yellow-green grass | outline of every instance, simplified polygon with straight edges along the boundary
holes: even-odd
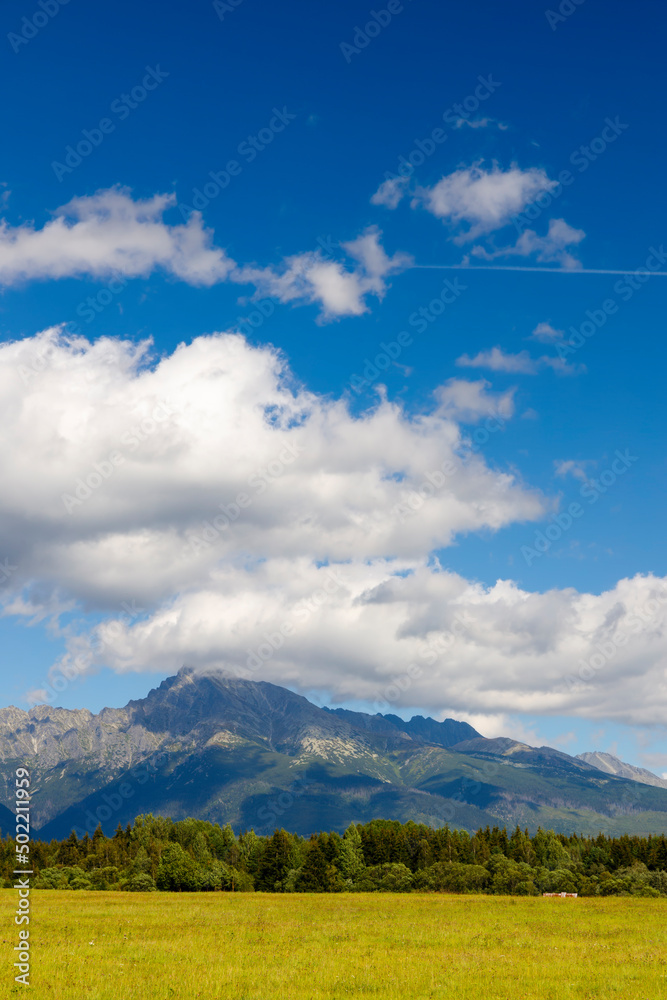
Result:
[[[33,951],[30,991],[13,982],[15,893],[2,891],[4,954],[0,996],[24,992],[34,1000],[182,1000],[322,1000],[326,998],[441,998],[445,1000],[610,1000],[657,1000],[667,996],[667,900],[616,898],[573,900],[476,896],[360,894],[324,895],[224,894],[136,894],[116,892],[34,891],[30,932]]]

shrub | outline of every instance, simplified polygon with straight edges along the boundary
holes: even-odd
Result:
[[[140,873],[133,876],[125,888],[129,891],[138,892],[148,892],[156,890],[156,884],[152,877],[146,873]]]
[[[489,872],[483,866],[475,865],[470,865],[454,862],[439,862],[417,873],[415,877],[415,888],[422,891],[434,891],[458,893],[471,893],[484,891],[490,880]]]
[[[89,879],[80,877],[75,877],[69,884],[71,889],[76,890],[90,890],[93,888],[92,884]]]
[[[413,886],[413,877],[411,871],[404,865],[400,863],[385,863],[367,869],[365,876],[354,885],[358,891],[410,892]]]

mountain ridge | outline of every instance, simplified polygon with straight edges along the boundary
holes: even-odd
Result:
[[[631,765],[608,753],[600,751],[578,753],[577,758],[606,773],[612,774],[657,787],[667,788],[667,780],[646,769]]]
[[[91,833],[99,821],[107,831],[147,811],[182,819],[189,815],[264,832],[282,824],[305,834],[324,827],[343,829],[351,822],[377,818],[409,820],[473,829],[488,825],[547,826],[567,832],[659,832],[667,827],[667,789],[605,772],[584,760],[548,747],[535,748],[508,738],[486,739],[465,722],[415,717],[406,721],[397,716],[318,708],[302,696],[269,682],[233,679],[184,667],[140,699],[97,713],[39,706],[26,712],[12,707],[0,710],[0,759],[4,804],[11,805],[13,768],[29,765],[33,776],[33,823],[43,837],[67,836],[72,828]]]

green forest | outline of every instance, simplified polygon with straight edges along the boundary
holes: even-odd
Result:
[[[667,896],[667,837],[661,836],[582,837],[539,830],[532,836],[518,828],[511,834],[498,827],[481,829],[472,835],[445,827],[438,829],[410,822],[375,820],[365,824],[351,824],[344,834],[322,832],[307,839],[281,829],[264,838],[249,830],[236,836],[231,828],[191,818],[181,821],[144,814],[109,838],[99,829],[79,840],[74,832],[64,841],[33,841],[30,850],[33,888],[76,890],[290,892],[439,892],[536,895],[546,892],[576,892],[584,896]],[[13,838],[1,840],[4,886],[13,886],[16,850]]]

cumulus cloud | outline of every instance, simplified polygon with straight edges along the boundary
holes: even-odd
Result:
[[[388,399],[355,417],[341,400],[318,396],[295,382],[281,354],[228,333],[201,337],[158,360],[149,347],[104,338],[94,343],[49,329],[35,338],[0,345],[0,406],[4,432],[0,441],[0,552],[7,554],[1,593],[6,614],[26,617],[76,608],[105,618],[89,632],[65,629],[67,652],[54,669],[72,677],[105,664],[120,673],[135,670],[174,671],[183,664],[330,693],[336,698],[376,700],[383,710],[419,705],[436,714],[472,713],[486,719],[519,712],[569,714],[645,724],[663,721],[667,705],[665,678],[667,581],[648,576],[624,580],[600,596],[568,590],[533,593],[508,580],[485,587],[443,568],[444,550],[467,533],[543,518],[547,501],[507,472],[490,467],[467,441],[458,421],[506,421],[513,413],[512,393],[493,393],[487,383],[451,379],[436,392],[434,407],[412,415]]]
[[[452,378],[436,390],[435,395],[439,405],[439,412],[451,419],[465,423],[476,423],[485,417],[500,417],[508,420],[514,413],[513,389],[501,394],[489,393],[490,383],[485,380],[472,381]]]
[[[523,170],[514,164],[505,172],[496,164],[489,170],[484,170],[479,162],[468,168],[462,168],[444,177],[432,187],[418,188],[412,203],[413,207],[422,206],[433,215],[454,226],[467,224],[469,228],[457,234],[454,241],[462,243],[505,226],[511,218],[541,193],[550,191],[556,185],[540,167]]]
[[[579,244],[585,237],[585,231],[575,229],[567,224],[564,219],[552,219],[549,223],[547,235],[540,237],[534,230],[525,230],[519,237],[516,244],[490,251],[481,246],[472,247],[471,253],[475,256],[490,261],[501,257],[514,256],[526,257],[535,255],[538,262],[548,263],[556,262],[566,269],[579,269],[582,263],[570,252],[570,248]]]
[[[332,693],[338,700],[359,699],[372,702],[380,712],[419,704],[435,714],[484,719],[483,733],[492,729],[492,721],[515,713],[567,715],[644,725],[663,724],[667,705],[665,681],[667,581],[645,575],[623,580],[601,596],[568,590],[531,593],[501,579],[492,588],[473,584],[456,574],[422,564],[406,569],[381,561],[365,565],[353,561],[337,568],[315,567],[308,559],[265,562],[251,577],[227,568],[216,572],[205,589],[183,593],[134,626],[120,620],[97,627],[97,639],[104,653],[99,659],[120,672],[137,669],[176,670],[184,661],[201,669]]]
[[[392,210],[396,208],[406,193],[408,184],[408,177],[396,177],[388,178],[382,182],[370,200],[372,204],[386,207]]]
[[[380,230],[371,226],[357,239],[340,245],[354,263],[351,268],[340,262],[326,259],[320,251],[305,252],[286,258],[282,266],[260,268],[249,266],[239,268],[233,273],[234,280],[254,284],[258,295],[274,296],[282,302],[316,303],[322,306],[322,318],[327,319],[335,316],[360,315],[368,311],[366,297],[370,294],[382,299],[387,289],[387,278],[411,265],[412,257],[399,251],[389,258],[382,247]]]
[[[490,470],[480,456],[469,450],[457,418],[511,411],[509,395],[496,397],[475,384],[451,383],[445,386],[430,411],[412,416],[386,399],[361,416],[352,417],[344,401],[319,397],[294,383],[282,355],[269,348],[253,348],[239,335],[223,334],[199,338],[159,361],[151,357],[149,345],[102,339],[93,343],[49,329],[37,337],[0,346],[0,406],[4,431],[0,445],[4,475],[0,488],[0,549],[17,568],[11,583],[17,587],[40,581],[29,593],[36,602],[60,586],[63,597],[81,600],[88,607],[110,608],[131,597],[149,604],[204,580],[220,560],[240,566],[247,560],[303,558],[322,561],[422,558],[460,534],[542,516],[543,502],[512,475]],[[444,462],[454,463],[445,488],[438,488],[419,518],[405,518],[402,506],[429,473],[438,476]],[[209,544],[205,536],[216,519],[229,521]]]
[[[220,248],[213,246],[211,231],[204,229],[199,213],[194,213],[186,224],[170,226],[163,221],[164,212],[176,203],[175,196],[158,194],[148,199],[134,201],[127,190],[117,188],[98,192],[92,196],[75,198],[56,212],[55,217],[40,229],[28,224],[12,228],[4,219],[0,223],[0,283],[6,286],[29,280],[58,279],[68,277],[104,277],[117,273],[132,277],[146,276],[157,268],[193,285],[210,285],[228,278],[233,263]]]
[[[283,302],[320,304],[323,318],[360,315],[368,310],[367,295],[382,298],[388,288],[387,279],[412,264],[411,256],[398,252],[389,257],[381,246],[381,232],[371,227],[355,239],[341,245],[348,258],[348,264],[327,258],[321,250],[291,255],[276,267],[240,266],[213,242],[213,232],[204,228],[200,213],[194,211],[185,224],[169,225],[162,216],[177,202],[174,195],[159,194],[144,200],[134,200],[127,189],[115,188],[99,191],[93,196],[75,198],[56,212],[55,217],[40,229],[31,224],[13,227],[0,220],[0,285],[10,286],[23,281],[76,277],[97,279],[119,274],[130,278],[145,277],[157,269],[194,286],[207,286],[226,281],[256,285],[257,296],[271,295]]]

